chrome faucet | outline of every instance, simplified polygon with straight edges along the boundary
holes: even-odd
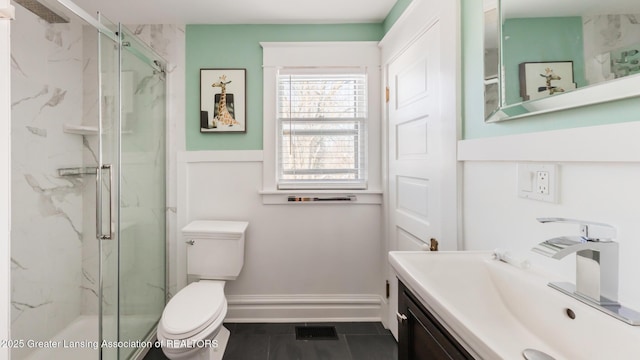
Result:
[[[576,253],[576,283],[548,283],[549,286],[632,325],[640,325],[640,313],[623,307],[618,302],[618,282],[619,250],[618,243],[613,241],[616,236],[616,230],[613,226],[601,223],[561,218],[537,218],[540,223],[570,223],[579,225],[579,236],[561,236],[544,241],[532,248],[534,252],[556,259],[561,259],[572,253]]]
[[[618,243],[612,241],[616,235],[616,229],[607,224],[560,218],[537,218],[539,222],[544,223],[555,222],[579,224],[580,236],[563,236],[547,240],[534,247],[531,251],[556,259],[561,259],[572,253],[576,253],[576,278],[575,291],[577,295],[584,297],[588,300],[600,305],[617,305],[618,289]]]

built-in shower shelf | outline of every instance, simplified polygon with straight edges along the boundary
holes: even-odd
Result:
[[[81,135],[98,135],[99,131],[98,127],[96,126],[92,126],[72,124],[64,124],[63,126],[63,130],[65,133]]]
[[[15,19],[15,9],[13,6],[9,5],[5,8],[0,8],[0,19],[8,19],[12,20]]]

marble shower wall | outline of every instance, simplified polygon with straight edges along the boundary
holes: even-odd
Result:
[[[63,132],[63,124],[97,125],[97,50],[95,30],[78,24],[48,24],[20,6],[16,6],[16,19],[12,25],[12,130],[12,338],[18,339],[48,340],[80,315],[95,315],[98,311],[98,243],[95,239],[95,183],[92,176],[58,176],[58,168],[97,165],[98,137],[94,135],[85,136]],[[166,210],[168,262],[175,265],[176,231],[176,153],[184,150],[184,113],[185,26],[181,25],[136,25],[129,28],[167,60],[167,151],[166,164],[167,200]],[[170,264],[167,269],[170,297],[176,290],[175,269]],[[14,358],[23,358],[27,352],[13,351]]]
[[[83,226],[85,230],[83,234],[82,261],[81,265],[82,281],[81,287],[82,291],[81,315],[97,315],[99,311],[99,303],[98,299],[99,289],[99,262],[100,258],[99,243],[96,238],[96,189],[94,177],[88,175],[83,178],[86,182],[83,193]],[[97,128],[99,121],[98,60],[97,31],[91,27],[84,27],[83,32],[83,60],[84,64],[83,81],[83,95],[82,103],[84,115],[81,124]],[[99,152],[99,138],[98,134],[82,136],[82,166],[87,167],[97,168]]]
[[[81,176],[58,176],[58,168],[81,166],[83,162],[83,137],[62,132],[64,123],[81,123],[83,119],[82,99],[83,95],[83,55],[82,26],[76,23],[48,24],[20,6],[16,6],[16,20],[12,23],[11,64],[12,89],[12,234],[11,238],[12,286],[11,333],[13,339],[46,340],[66,326],[80,314],[83,277],[81,270],[83,245],[83,193],[88,179]],[[13,349],[13,358],[22,358],[29,349]]]
[[[605,15],[583,16],[583,28],[586,78],[589,84],[614,79],[615,75],[611,68],[611,60],[621,59],[620,52],[628,50],[640,50],[640,14],[623,14],[621,15]],[[635,58],[640,58],[637,54]]]

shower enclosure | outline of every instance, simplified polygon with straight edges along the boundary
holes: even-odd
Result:
[[[16,16],[11,26],[12,138],[12,232],[11,237],[12,289],[11,338],[26,345],[11,349],[12,359],[134,359],[145,345],[161,315],[166,300],[165,261],[165,153],[166,91],[165,62],[122,25],[113,23],[101,16],[94,18],[67,0],[48,1],[45,7],[34,7],[35,1],[16,1]]]

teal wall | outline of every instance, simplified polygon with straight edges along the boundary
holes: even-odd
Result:
[[[389,31],[393,25],[406,9],[408,7],[412,0],[398,0],[394,6],[389,13],[385,19],[382,25],[385,33]]]
[[[512,104],[521,102],[519,76],[519,64],[525,62],[566,61],[573,61],[574,81],[578,87],[586,86],[584,59],[582,21],[582,17],[557,17],[553,18],[523,18],[506,20],[503,25],[503,38],[506,39],[503,43],[505,84],[506,104]]]
[[[469,139],[516,134],[576,127],[599,125],[610,123],[635,121],[640,120],[640,99],[634,98],[550,113],[530,116],[522,119],[488,124],[484,122],[483,77],[483,66],[482,62],[483,54],[482,42],[483,30],[483,6],[482,1],[474,0],[461,0],[462,46],[462,82],[463,106],[462,110],[463,124],[463,139]]]
[[[262,49],[258,42],[293,41],[380,41],[384,35],[383,23],[375,24],[307,25],[186,25],[186,147],[187,151],[200,150],[261,150],[263,146],[263,92]],[[247,68],[247,98],[246,133],[200,133],[199,120],[200,99],[199,82],[199,72],[201,68]]]
[[[262,120],[263,116],[262,83],[262,50],[258,42],[265,41],[379,41],[409,4],[411,0],[399,0],[383,24],[316,25],[187,25],[186,32],[186,137],[187,150],[262,150]],[[482,55],[483,13],[482,2],[477,0],[461,0],[462,48],[463,139],[469,139],[595,125],[617,122],[640,121],[640,100],[635,98],[545,114],[531,116],[518,120],[487,124],[483,119],[484,107],[482,76],[483,72]],[[230,134],[200,134],[199,129],[199,68],[247,68],[247,132]]]

